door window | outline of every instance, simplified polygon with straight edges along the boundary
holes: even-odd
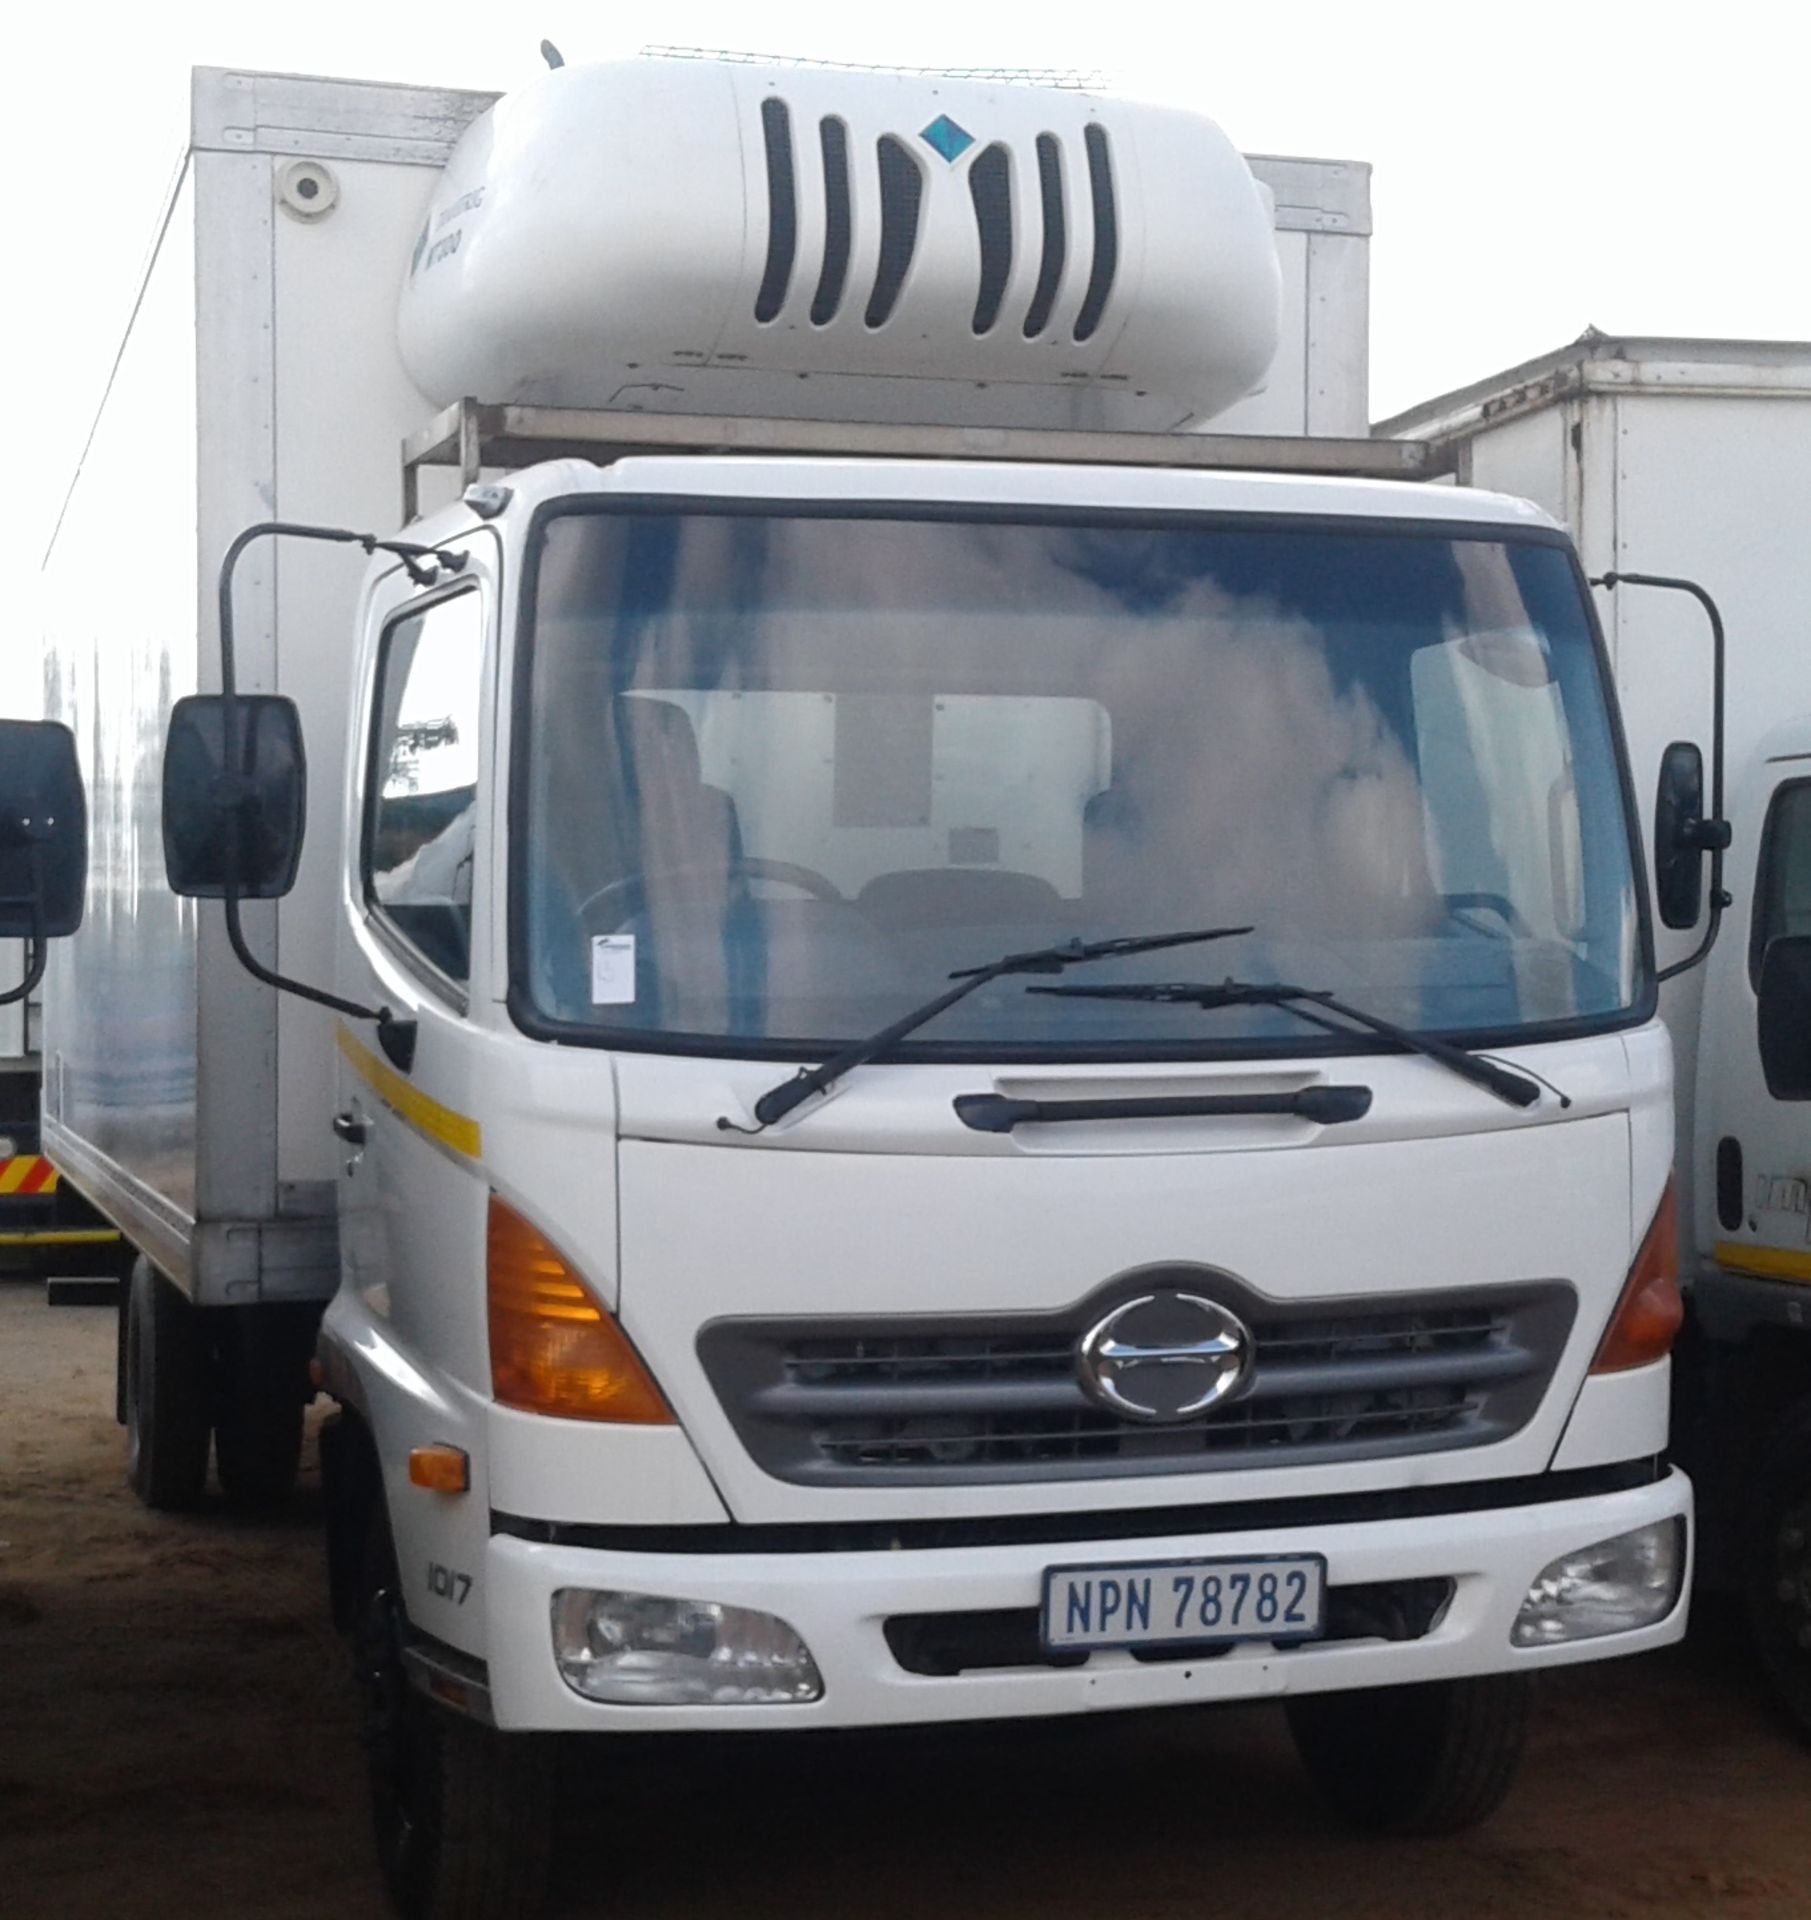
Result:
[[[1780,937],[1811,934],[1811,780],[1801,780],[1780,787],[1770,806],[1759,858],[1749,961],[1751,979],[1758,990],[1762,965],[1768,945]]]
[[[468,590],[405,615],[385,630],[379,655],[363,852],[366,898],[405,940],[443,974],[460,983],[469,977],[483,632],[480,595]]]

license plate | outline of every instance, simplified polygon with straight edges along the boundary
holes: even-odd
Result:
[[[1323,1631],[1327,1563],[1317,1554],[1241,1559],[1205,1559],[1122,1565],[1051,1568],[1045,1572],[1041,1627],[1042,1646],[1052,1652],[1313,1639]]]

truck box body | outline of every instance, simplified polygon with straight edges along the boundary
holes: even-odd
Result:
[[[1581,341],[1378,423],[1377,434],[1440,442],[1460,483],[1494,487],[1534,500],[1571,528],[1588,575],[1629,571],[1689,577],[1714,595],[1728,632],[1726,750],[1732,808],[1744,770],[1779,723],[1811,708],[1811,343],[1588,336]],[[1630,586],[1595,596],[1612,658],[1646,845],[1651,847],[1657,767],[1668,742],[1695,739],[1708,750],[1712,655],[1705,615],[1687,596]],[[1694,1138],[1705,972],[1694,969],[1665,986],[1661,1005],[1673,1038],[1680,1089],[1678,1171],[1683,1184],[1699,1189],[1686,1213],[1706,1254],[1719,1235],[1707,1188],[1714,1142]],[[1748,941],[1759,820],[1735,808],[1726,882],[1737,896],[1720,938],[1735,947]],[[1703,936],[1701,927],[1656,933],[1662,968],[1688,957]]]
[[[435,410],[409,380],[395,345],[397,292],[430,194],[460,132],[493,101],[491,95],[201,69],[194,77],[192,135],[126,341],[46,562],[47,674],[54,709],[80,740],[91,790],[93,906],[79,937],[58,946],[47,991],[45,1134],[57,1161],[165,1272],[205,1304],[324,1297],[333,1287],[331,1061],[313,1011],[259,986],[232,960],[219,919],[171,896],[164,883],[154,773],[170,706],[185,693],[218,687],[216,568],[229,541],[247,524],[277,518],[392,530],[402,521],[399,447]],[[308,737],[312,821],[297,889],[281,902],[246,908],[253,947],[292,976],[328,978],[345,691],[361,562],[356,551],[263,546],[240,567],[236,602],[240,687],[294,697]],[[1213,422],[1216,432],[1360,435],[1365,419],[1368,169],[1357,163],[1258,158],[1251,164],[1274,202],[1283,282],[1281,345],[1264,387]]]
[[[261,988],[232,960],[221,925],[167,891],[159,835],[155,764],[171,703],[218,680],[216,569],[225,546],[244,525],[281,515],[393,526],[400,517],[397,444],[423,413],[392,346],[395,268],[434,172],[473,103],[453,94],[200,72],[195,78],[193,135],[129,335],[49,556],[47,666],[55,708],[81,740],[93,797],[92,909],[79,938],[58,948],[48,986],[46,1133],[56,1159],[165,1271],[209,1303],[326,1293],[333,1283],[332,1142],[322,1122],[332,1078],[306,1010]],[[331,798],[337,791],[344,678],[359,555],[264,549],[241,569],[236,611],[241,685],[293,696],[308,719],[317,820],[297,891],[279,905],[247,908],[247,926],[259,951],[294,970],[330,971]],[[331,223],[312,224],[283,200],[283,176],[305,154],[330,162],[344,196]]]

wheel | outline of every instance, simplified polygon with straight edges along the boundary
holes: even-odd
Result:
[[[199,1312],[141,1255],[131,1269],[124,1320],[124,1392],[129,1482],[142,1502],[153,1509],[174,1511],[190,1508],[200,1500],[206,1481],[209,1428],[209,1348]]]
[[[217,1381],[214,1434],[216,1470],[223,1490],[238,1507],[256,1510],[280,1506],[292,1493],[299,1469],[305,1406],[310,1393],[306,1369],[316,1317],[282,1306],[230,1309],[217,1316],[221,1323],[216,1345]]]
[[[1811,1740],[1811,1403],[1809,1399],[1792,1408],[1768,1435],[1759,1452],[1749,1513],[1746,1590],[1751,1631],[1759,1656],[1784,1709],[1802,1737]]]
[[[1301,1698],[1287,1704],[1288,1721],[1301,1759],[1319,1791],[1348,1821],[1369,1831],[1396,1836],[1454,1834],[1480,1823],[1498,1808],[1510,1789],[1525,1747],[1532,1685],[1529,1675],[1511,1674]]]
[[[406,1920],[532,1920],[544,1906],[551,1867],[554,1805],[552,1746],[549,1736],[505,1734],[455,1714],[424,1696],[411,1682],[401,1660],[407,1632],[390,1532],[380,1499],[368,1528],[355,1654],[364,1705],[364,1733],[376,1846],[392,1900]]]

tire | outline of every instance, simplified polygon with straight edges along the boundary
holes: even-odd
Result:
[[[292,1494],[299,1471],[305,1406],[309,1393],[306,1368],[314,1321],[282,1307],[231,1309],[217,1316],[221,1323],[216,1346],[218,1384],[214,1431],[216,1471],[223,1490],[234,1505],[247,1511],[280,1507]]]
[[[532,1920],[543,1911],[551,1871],[555,1785],[550,1736],[502,1733],[453,1713],[424,1696],[410,1681],[401,1659],[407,1631],[389,1528],[380,1502],[369,1525],[355,1654],[364,1707],[364,1730],[375,1841],[391,1899],[404,1920]]]
[[[1478,1825],[1500,1806],[1512,1785],[1526,1744],[1532,1683],[1528,1674],[1506,1675],[1307,1697],[1288,1703],[1286,1711],[1298,1753],[1320,1793],[1350,1823],[1369,1832],[1394,1836],[1450,1835]]]
[[[155,1510],[182,1511],[196,1506],[205,1489],[208,1455],[210,1370],[208,1344],[199,1312],[141,1255],[132,1267],[124,1318],[124,1390],[128,1480],[142,1503]]]
[[[1758,1452],[1748,1517],[1745,1583],[1750,1630],[1761,1663],[1787,1716],[1802,1738],[1811,1741],[1811,1399],[1793,1406],[1767,1436]]]

